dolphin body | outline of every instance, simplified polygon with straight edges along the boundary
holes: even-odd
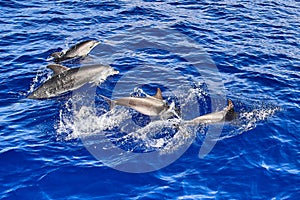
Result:
[[[200,116],[191,120],[183,122],[185,123],[183,124],[189,124],[193,125],[200,124],[212,124],[221,122],[230,121],[234,120],[236,118],[237,114],[234,110],[234,106],[231,100],[229,98],[228,102],[228,106],[221,111],[215,112]]]
[[[104,80],[111,75],[120,73],[109,66],[99,65],[91,65],[78,68],[68,68],[64,66],[56,64],[51,64],[46,67],[53,70],[54,74],[51,78],[44,83],[28,96],[27,98],[32,99],[44,99],[59,96],[67,92],[72,91],[82,86],[87,83],[98,83],[102,80]]]
[[[73,46],[69,49],[66,51],[59,52],[55,52],[51,54],[51,57],[53,57],[55,62],[60,62],[71,59],[75,58],[86,57],[90,51],[100,43],[101,42],[99,42],[95,40],[88,40],[79,43]]]
[[[145,115],[152,116],[159,116],[165,112],[169,109],[169,105],[164,101],[163,100],[162,93],[160,89],[161,88],[157,88],[157,92],[154,96],[140,97],[124,97],[116,100],[112,100],[107,98],[103,96],[104,99],[110,104],[110,108],[112,109],[117,105],[128,107],[129,107]]]

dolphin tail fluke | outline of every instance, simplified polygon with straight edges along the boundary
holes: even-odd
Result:
[[[114,107],[115,107],[116,103],[115,101],[106,97],[102,95],[100,95],[109,105],[111,111]]]
[[[187,125],[186,124],[184,120],[180,120],[179,122],[175,122],[172,124],[175,129],[180,130],[182,127],[183,126]]]

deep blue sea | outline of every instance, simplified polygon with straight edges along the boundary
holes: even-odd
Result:
[[[103,1],[89,0],[85,1],[45,0],[1,0],[0,8],[0,199],[223,199],[300,199],[300,81],[300,2],[296,0],[253,0],[187,1],[131,0]],[[88,84],[73,92],[53,99],[35,100],[25,98],[40,85],[52,76],[52,72],[45,67],[51,63],[50,54],[65,49],[87,39],[93,39],[101,42],[86,58],[63,63],[67,67],[79,67],[91,64],[109,65],[118,70],[119,74],[111,76],[96,86]],[[145,116],[132,109],[118,106],[111,110],[101,95],[114,99],[122,97],[154,95],[157,88],[161,88],[164,99],[173,107],[180,107],[182,116],[168,119]],[[189,120],[208,113],[222,110],[227,105],[227,99],[232,99],[238,117],[232,122],[216,124],[200,124],[187,126],[177,120]]]

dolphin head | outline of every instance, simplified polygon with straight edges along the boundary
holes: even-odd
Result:
[[[162,119],[170,119],[175,117],[176,118],[180,118],[181,116],[181,111],[180,107],[176,106],[173,101],[169,106],[169,104],[165,102],[164,105],[164,109],[160,114],[162,117]]]
[[[111,72],[112,70],[112,74],[110,75],[114,75],[119,74],[119,71],[113,68],[112,68]]]
[[[175,107],[174,110],[177,116],[180,117],[181,117],[181,113],[182,115],[180,107]]]
[[[41,99],[48,98],[48,95],[46,91],[44,90],[42,89],[44,88],[38,88],[37,90],[33,92],[28,96],[26,97],[29,99]]]
[[[100,42],[95,40],[89,40],[85,42],[85,46],[86,46],[88,50],[89,48],[89,52],[90,51],[99,44],[100,44]]]
[[[50,55],[50,56],[54,58],[54,59],[58,59],[61,58],[64,53],[62,52],[55,52]]]
[[[88,55],[91,50],[97,46],[97,45],[101,43],[95,40],[86,40],[88,41],[84,41],[72,47],[66,52],[64,56],[69,58],[76,57],[84,57]]]

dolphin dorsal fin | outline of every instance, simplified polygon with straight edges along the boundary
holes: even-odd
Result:
[[[69,68],[61,65],[55,64],[51,64],[46,67],[50,69],[51,69],[51,71],[52,69],[55,75],[58,74],[59,74],[67,70],[69,70]]]
[[[158,99],[163,100],[162,93],[160,89],[161,88],[157,88],[157,92],[156,93],[153,97],[157,98]]]
[[[226,110],[225,121],[231,121],[235,119],[237,117],[238,113],[234,111],[234,107],[233,103],[229,98],[228,101],[228,107],[227,105]]]
[[[228,105],[226,109],[228,111],[233,109],[234,107],[234,106],[231,100],[229,98],[228,101]]]

